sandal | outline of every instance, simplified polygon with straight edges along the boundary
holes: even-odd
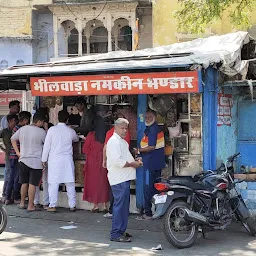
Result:
[[[34,205],[36,209],[43,209],[43,206],[39,204],[38,205]]]
[[[46,210],[50,207],[47,205],[43,205],[43,209]]]
[[[100,213],[99,208],[94,208],[96,209],[92,209],[91,212],[94,213],[99,213],[99,211]]]
[[[29,213],[37,211],[41,211],[41,208],[36,208],[33,210],[29,210],[27,209],[28,214]]]
[[[74,208],[70,208],[70,212],[76,212],[77,208],[76,210],[76,207],[72,207]]]
[[[19,204],[16,206],[20,209],[26,209],[25,205],[23,206],[22,206]]]
[[[131,239],[127,237],[122,236],[118,238],[111,238],[110,241],[117,242],[126,243],[131,242]]]
[[[139,216],[134,219],[137,220],[142,221],[147,220],[152,220],[152,217],[151,216],[143,215],[141,216]]]

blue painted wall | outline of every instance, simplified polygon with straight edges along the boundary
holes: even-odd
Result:
[[[237,149],[237,122],[238,112],[237,114],[238,109],[239,93],[235,88],[225,88],[225,89],[221,91],[226,94],[232,94],[233,104],[231,111],[232,118],[231,122],[231,126],[222,125],[217,127],[217,165],[224,161],[231,155],[236,153]]]
[[[54,57],[54,47],[53,36],[54,38],[53,29],[53,17],[52,13],[49,11],[42,13],[38,12],[34,12],[33,15],[33,21],[32,25],[33,29],[33,34],[35,38],[34,40],[33,47],[33,62],[36,63],[42,63],[50,61],[50,59]]]
[[[217,139],[216,141],[217,135],[217,106],[218,84],[218,75],[217,70],[213,69],[214,68],[209,67],[206,71],[204,75],[205,79],[204,78],[203,97],[203,154],[203,170],[211,170],[216,169],[216,163]]]
[[[33,34],[35,35],[35,39],[33,45],[33,59],[34,63],[42,63],[50,61],[54,56],[54,44],[53,21],[53,14],[49,11],[44,13],[36,12],[33,15]],[[62,26],[58,33],[59,57],[63,57],[67,56],[67,41],[64,36],[66,34]]]
[[[47,62],[54,57],[53,31],[52,12],[48,11],[50,12],[44,13],[33,12],[32,21],[32,27],[33,39],[7,38],[0,38],[0,64],[2,60],[8,61],[8,66],[16,65],[17,60],[23,60],[24,64],[41,63]],[[64,48],[64,42],[60,41],[61,48]]]
[[[8,66],[12,66],[16,65],[17,60],[23,60],[25,65],[26,64],[32,64],[33,60],[32,55],[32,43],[31,39],[27,39],[7,38],[1,38],[0,41],[0,63],[3,59],[4,60],[8,61]]]
[[[248,86],[246,85],[244,86],[239,88],[233,87],[225,88],[221,90],[226,94],[232,94],[233,104],[232,108],[231,109],[231,113],[232,117],[231,126],[222,125],[217,128],[217,161],[219,165],[221,161],[222,162],[225,161],[229,156],[238,152],[238,108],[239,102],[243,101],[244,100],[250,100],[251,96],[248,92]],[[238,164],[239,163],[241,159],[238,159]]]

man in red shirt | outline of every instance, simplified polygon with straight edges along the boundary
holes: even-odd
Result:
[[[106,137],[105,140],[104,145],[106,145],[108,141],[114,133],[114,127],[112,128],[106,133]],[[129,130],[125,138],[125,139],[130,146],[131,136]],[[121,114],[120,116],[122,116]],[[120,118],[119,116],[118,118]],[[124,118],[123,116],[122,118]]]
[[[106,167],[106,163],[107,159],[106,154],[106,146],[108,141],[112,136],[114,133],[115,128],[113,126],[106,134],[104,145],[103,152],[103,161],[102,165],[105,169]],[[104,215],[105,218],[112,218],[113,202],[114,202],[113,198],[112,191],[110,191],[110,203],[109,212]],[[129,145],[130,146],[131,137],[130,133],[129,129],[125,138],[125,139]],[[121,118],[125,118],[122,114],[118,113],[116,115],[116,119]]]

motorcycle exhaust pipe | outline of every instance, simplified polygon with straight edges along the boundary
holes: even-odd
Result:
[[[206,224],[208,223],[206,217],[204,217],[204,216],[200,214],[195,212],[188,209],[179,209],[179,216],[183,218],[188,221],[192,221],[198,224]]]

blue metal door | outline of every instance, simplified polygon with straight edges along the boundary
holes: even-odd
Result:
[[[249,101],[243,101],[239,103],[238,116],[238,150],[241,154],[241,156],[238,161],[238,168],[242,165],[248,166],[251,167],[256,167],[256,102],[251,101],[247,100]]]

